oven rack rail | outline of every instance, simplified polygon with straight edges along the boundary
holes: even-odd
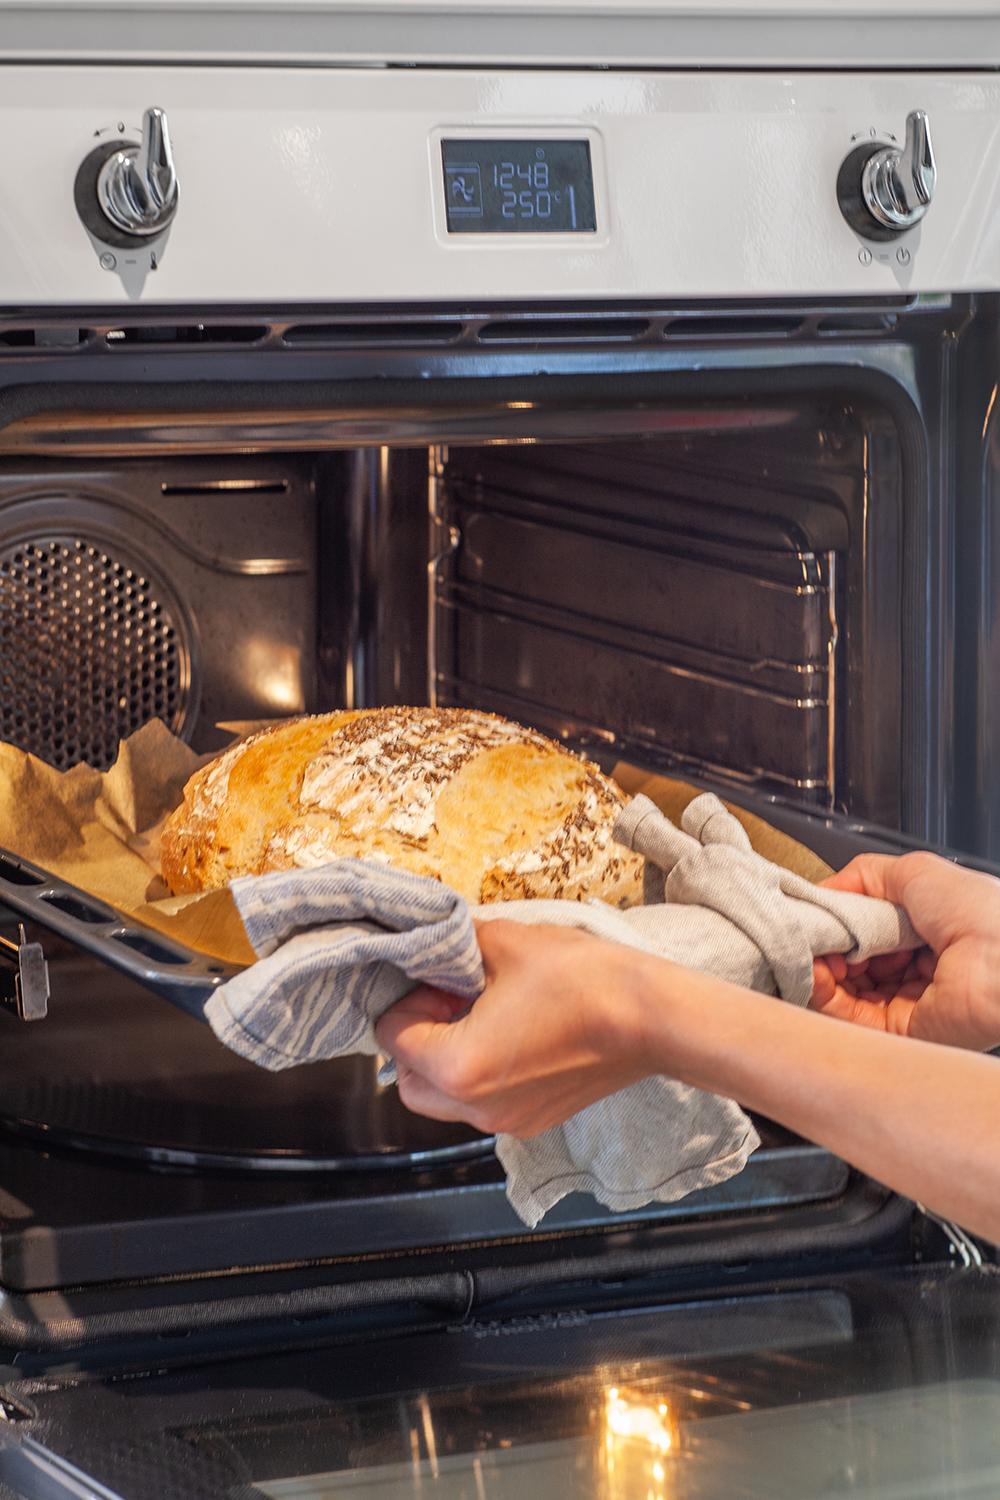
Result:
[[[205,1007],[214,990],[241,971],[240,967],[192,950],[155,929],[128,917],[97,898],[0,846],[0,902],[14,911],[18,916],[56,934],[197,1019],[205,1021]]]

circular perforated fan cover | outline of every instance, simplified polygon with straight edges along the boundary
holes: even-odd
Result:
[[[191,673],[189,634],[176,601],[138,560],[97,539],[70,535],[43,535],[0,544],[0,736],[64,770],[81,760],[104,770],[114,762],[120,741],[155,716],[180,733],[188,714]]]

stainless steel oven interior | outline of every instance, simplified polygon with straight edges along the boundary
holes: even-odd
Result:
[[[839,862],[863,843],[942,842],[983,858],[1000,856],[1000,803],[985,794],[999,741],[988,691],[1000,641],[989,579],[997,574],[996,297],[940,297],[797,304],[428,309],[173,312],[10,316],[0,323],[0,735],[58,765],[111,763],[120,737],[155,715],[205,751],[224,743],[226,723],[397,701],[472,705],[516,716],[611,764],[625,758],[729,792]],[[71,1343],[51,1288],[210,1275],[284,1261],[337,1263],[351,1280],[370,1259],[463,1245],[467,1264],[502,1253],[549,1287],[604,1234],[620,1269],[655,1253],[656,1264],[859,1250],[906,1235],[907,1209],[827,1154],[772,1129],[747,1171],[727,1188],[613,1224],[591,1203],[568,1199],[534,1237],[517,1233],[488,1144],[471,1132],[414,1119],[361,1059],[269,1076],[223,1051],[203,1027],[86,955],[87,914],[66,904],[71,943],[37,926],[53,974],[51,1013],[42,1026],[22,1026],[4,1013],[0,1138],[2,1322],[19,1348]],[[109,1315],[96,1289],[74,1303],[91,1333]],[[464,1291],[445,1266],[427,1296],[450,1307]],[[143,1304],[143,1329],[176,1324],[177,1309]],[[303,1308],[330,1298],[329,1270],[300,1292]],[[544,1235],[584,1237],[538,1263]],[[220,1283],[206,1318],[231,1318]]]
[[[0,734],[64,768],[80,757],[108,765],[121,736],[155,714],[202,749],[220,744],[216,723],[387,701],[466,703],[510,713],[577,744],[985,855],[1000,853],[1000,811],[989,795],[989,683],[999,637],[988,587],[996,463],[992,394],[997,310],[993,297],[923,297],[825,305],[529,312],[324,314],[204,322],[182,318],[0,322],[0,550],[4,679]]]

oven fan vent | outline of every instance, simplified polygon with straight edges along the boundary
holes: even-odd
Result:
[[[895,330],[906,312],[941,312],[941,301],[904,296],[821,306],[792,304],[729,308],[719,303],[668,308],[583,307],[556,313],[550,309],[444,309],[429,317],[426,309],[369,315],[340,311],[302,321],[236,317],[229,321],[158,319],[85,325],[80,315],[64,324],[33,323],[26,317],[0,323],[0,357],[71,354],[76,357],[157,350],[178,353],[239,347],[270,353],[329,350],[499,349],[504,347],[633,346],[653,347],[676,343],[746,342],[844,337],[878,337]]]
[[[63,770],[82,760],[103,770],[112,765],[120,740],[156,716],[179,733],[186,718],[190,664],[184,627],[169,598],[137,561],[114,556],[96,540],[71,536],[39,536],[0,548],[0,739],[20,746]]]

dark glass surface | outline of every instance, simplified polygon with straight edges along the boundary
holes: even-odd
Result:
[[[596,230],[595,202],[589,143],[585,140],[535,140],[454,139],[441,141],[448,232],[455,233],[584,233]]]
[[[0,1478],[26,1497],[95,1492],[69,1488],[68,1475],[84,1472],[126,1500],[221,1497],[231,1500],[404,1500],[427,1495],[454,1500],[548,1500],[799,1500],[808,1496],[909,1500],[995,1496],[1000,1490],[1000,1282],[991,1270],[941,1267],[850,1275],[617,1313],[589,1314],[583,1309],[555,1315],[474,1323],[447,1331],[193,1369],[172,1376],[41,1390],[10,1388],[22,1415],[1,1429]]]

